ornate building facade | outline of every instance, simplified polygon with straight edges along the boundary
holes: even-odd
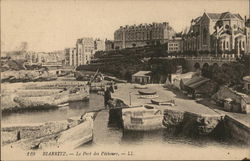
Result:
[[[245,53],[250,54],[250,17],[246,22],[245,24],[246,28],[245,27],[246,37],[246,49]]]
[[[205,13],[201,16],[196,18],[191,21],[191,25],[189,31],[183,36],[184,40],[183,49],[185,51],[191,51],[200,52],[205,51],[214,54],[221,54],[226,53],[239,54],[245,52],[246,46],[246,42],[245,23],[243,18],[238,14],[233,14],[229,12],[219,13]]]
[[[170,39],[175,35],[175,31],[173,29],[167,22],[162,22],[164,23],[141,24],[136,26],[136,25],[131,26],[125,25],[127,26],[122,26],[117,30],[114,33],[114,48],[117,49],[127,48],[139,46],[144,46],[151,43],[156,43],[158,42],[162,44],[166,42]]]

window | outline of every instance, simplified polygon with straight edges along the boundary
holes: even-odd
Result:
[[[207,44],[207,40],[208,36],[207,37],[208,33],[206,32],[208,32],[206,28],[204,28],[203,31],[203,44],[207,45],[205,44]]]
[[[229,44],[227,40],[226,45],[227,50],[229,48]]]

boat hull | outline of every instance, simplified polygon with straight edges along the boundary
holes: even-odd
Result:
[[[61,143],[60,147],[63,148],[69,148],[74,149],[93,140],[93,129],[94,113],[88,113],[86,114],[85,115],[83,119],[85,120],[85,121],[78,125],[62,133],[62,134],[58,140],[59,145]]]
[[[157,95],[141,95],[140,98],[147,99],[151,99],[160,97]]]
[[[148,91],[144,90],[140,90],[137,92],[141,95],[154,95],[158,92],[154,91],[146,90]]]
[[[174,100],[170,100],[164,101],[156,100],[152,99],[151,102],[153,104],[159,105],[163,105],[174,106],[175,105]]]
[[[148,87],[147,86],[139,85],[135,85],[134,88],[137,89],[147,89]]]

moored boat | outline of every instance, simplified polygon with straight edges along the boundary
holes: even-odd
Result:
[[[143,90],[138,90],[138,93],[142,95],[155,95],[157,92],[155,90],[147,89],[141,89]]]
[[[145,85],[140,85],[138,84],[133,87],[136,89],[146,89],[149,88]]]
[[[83,117],[83,122],[72,128],[63,132],[62,133],[58,139],[57,142],[60,146],[62,148],[67,148],[74,149],[93,140],[93,129],[94,123],[93,125],[94,117],[95,113],[93,112],[89,113],[86,113]]]
[[[175,101],[173,100],[169,100],[157,99],[153,99],[152,98],[151,103],[158,105],[165,105],[174,106],[175,105]]]
[[[62,103],[64,104],[59,104],[58,107],[65,107],[69,106],[69,103]]]
[[[160,96],[158,95],[140,95],[139,98],[149,99],[158,98]]]

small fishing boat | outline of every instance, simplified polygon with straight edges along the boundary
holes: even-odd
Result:
[[[90,112],[90,113],[86,113],[83,117],[83,122],[74,127],[69,129],[70,130],[63,131],[57,141],[61,148],[67,148],[74,149],[93,140],[93,125],[95,112]]]
[[[133,87],[136,89],[146,89],[149,88],[145,85],[142,85],[138,84]]]
[[[152,99],[151,102],[153,104],[159,105],[163,105],[174,106],[175,105],[175,101],[174,100],[170,100],[156,99]]]
[[[59,104],[58,107],[65,107],[69,106],[69,103],[65,103],[63,104]]]
[[[144,89],[140,90],[137,92],[141,95],[155,95],[157,92],[155,90],[147,89]]]
[[[140,95],[139,98],[149,99],[158,98],[160,96],[158,95]]]

